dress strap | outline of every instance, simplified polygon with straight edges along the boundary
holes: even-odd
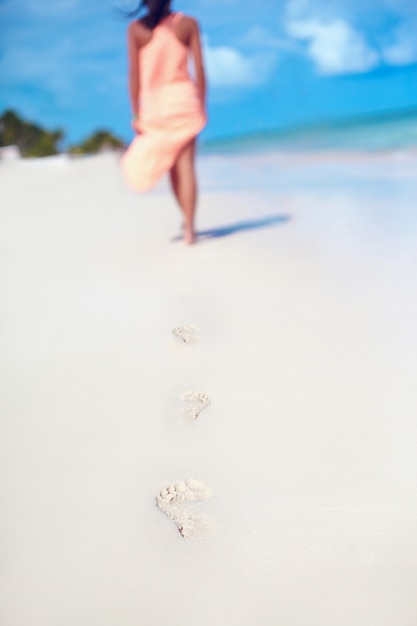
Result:
[[[179,23],[183,16],[183,13],[181,12],[175,12],[173,18],[172,23],[175,25]]]

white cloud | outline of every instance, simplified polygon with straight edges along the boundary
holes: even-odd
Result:
[[[294,39],[306,42],[308,54],[315,63],[318,69],[322,74],[331,75],[367,72],[379,65],[379,55],[370,47],[362,33],[354,29],[345,19],[334,19],[327,21],[317,19],[307,18],[305,19],[291,19],[286,23],[287,31]]]
[[[265,53],[259,53],[249,57],[244,55],[238,50],[229,46],[225,46],[211,47],[206,40],[205,45],[205,57],[208,75],[210,84],[214,87],[232,88],[241,87],[252,87],[260,85],[268,80],[276,64],[276,55]]]
[[[245,35],[239,38],[239,44],[253,46],[260,48],[266,48],[292,52],[300,52],[301,50],[299,44],[285,36],[279,37],[272,33],[262,26],[253,25]]]
[[[394,34],[394,39],[392,43],[383,48],[382,52],[382,56],[385,62],[390,65],[399,66],[406,65],[417,62],[417,19],[415,25],[409,22],[397,28]]]
[[[284,22],[287,31],[295,40],[304,42],[306,52],[313,60],[321,73],[332,74],[366,72],[384,63],[393,66],[405,66],[417,62],[417,0],[287,0],[284,12]]]

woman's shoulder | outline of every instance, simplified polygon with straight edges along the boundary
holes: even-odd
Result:
[[[136,41],[140,45],[146,43],[149,37],[149,29],[147,29],[142,20],[135,19],[129,23],[127,28],[128,32],[128,36]]]
[[[196,17],[181,12],[175,14],[177,19],[177,23],[181,23],[181,26],[185,27],[188,30],[192,30],[199,29],[199,23]]]
[[[139,32],[146,30],[146,27],[143,19],[133,19],[128,25],[128,31],[136,33]]]
[[[180,20],[184,22],[188,22],[190,24],[198,24],[198,19],[191,15],[182,12],[178,12],[174,14],[176,15],[177,20]]]

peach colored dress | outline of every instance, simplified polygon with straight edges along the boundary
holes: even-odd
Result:
[[[189,49],[176,36],[174,26],[182,17],[182,13],[175,13],[167,16],[152,30],[152,39],[139,50],[140,105],[139,110],[138,125],[141,134],[137,135],[123,156],[121,162],[123,173],[129,185],[137,191],[143,192],[153,187],[165,173],[171,169],[181,149],[203,129],[207,122],[207,118],[197,91],[196,85],[190,76],[188,68]]]

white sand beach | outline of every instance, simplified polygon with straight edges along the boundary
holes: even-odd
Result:
[[[137,196],[125,186],[113,154],[71,161],[63,159],[0,164],[1,325],[0,517],[1,529],[1,626],[411,626],[417,625],[417,156],[414,152],[373,154],[270,154],[200,157],[201,196],[198,216],[199,244],[188,248],[178,240],[180,216],[165,182],[149,195]],[[190,478],[203,482],[214,493],[203,502],[184,504],[185,509],[205,516],[212,526],[197,539],[186,539],[156,505],[156,497],[163,488]],[[188,404],[178,399],[187,389],[207,394],[211,402],[194,420],[182,415]],[[198,326],[197,341],[185,343],[171,332],[176,326]]]

